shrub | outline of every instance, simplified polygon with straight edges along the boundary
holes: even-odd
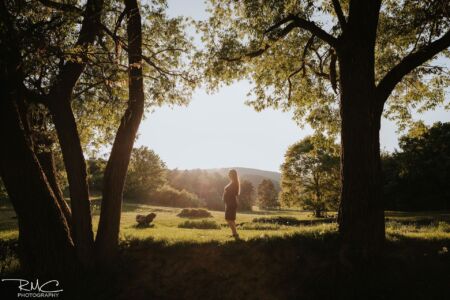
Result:
[[[280,229],[281,226],[279,224],[275,224],[265,223],[253,222],[255,223],[243,223],[238,225],[239,229],[244,230],[276,230]]]
[[[301,223],[299,220],[293,217],[274,217],[270,218],[266,217],[262,217],[260,218],[256,218],[252,220],[252,222],[257,223],[267,223],[283,225],[289,225],[293,226],[296,225],[300,225]]]
[[[257,223],[263,223],[276,224],[290,226],[300,226],[298,225],[310,226],[314,225],[332,223],[336,222],[336,219],[332,218],[315,219],[305,220],[299,220],[293,217],[283,217],[279,216],[281,217],[268,217],[256,218],[252,220],[252,222]]]
[[[177,215],[177,216],[185,218],[205,218],[212,217],[211,213],[208,210],[204,209],[189,209],[185,208],[178,214]]]
[[[438,231],[442,231],[448,233],[450,232],[450,224],[446,222],[440,221],[438,224],[437,229]]]
[[[185,190],[178,190],[168,185],[164,185],[164,186],[151,195],[151,203],[154,204],[173,207],[179,207],[183,208],[190,207],[200,207],[205,205],[204,201],[203,201],[196,195]]]
[[[188,220],[181,223],[177,226],[180,228],[200,229],[220,229],[220,225],[215,222],[215,221],[210,220],[192,221]]]

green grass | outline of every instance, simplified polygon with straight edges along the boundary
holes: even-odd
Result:
[[[222,243],[230,241],[230,231],[224,219],[224,213],[219,211],[210,211],[212,216],[208,220],[220,226],[218,230],[215,225],[212,229],[204,228],[182,228],[186,221],[177,216],[182,209],[129,203],[124,203],[121,224],[121,230],[120,235],[122,240],[131,238],[144,239],[151,238],[156,241],[163,241],[169,244],[181,242],[192,242],[203,243],[212,241]],[[246,240],[263,237],[276,237],[291,236],[297,234],[310,234],[319,236],[327,232],[335,232],[337,228],[336,224],[327,219],[317,219],[309,212],[294,210],[277,210],[275,211],[258,211],[242,213],[238,213],[236,223],[242,239]],[[395,240],[400,236],[419,239],[425,239],[450,240],[450,213],[436,212],[415,213],[397,212],[386,212],[386,230],[388,239]],[[0,207],[0,240],[13,240],[18,238],[17,221],[11,205],[5,204]],[[152,227],[138,228],[135,221],[136,214],[146,214],[152,212],[157,214]],[[99,204],[94,204],[93,209],[93,216],[94,232],[98,223],[99,211]],[[198,219],[202,222],[207,219]],[[96,199],[94,203],[99,203]]]
[[[189,220],[176,216],[182,209],[125,203],[122,211],[120,256],[108,274],[90,274],[74,281],[73,286],[65,286],[67,298],[78,299],[88,296],[99,299],[316,299],[444,299],[448,294],[450,259],[450,213],[420,213],[386,212],[387,237],[386,250],[379,261],[360,270],[350,272],[342,267],[339,258],[339,246],[336,223],[332,222],[335,213],[329,214],[329,219],[316,219],[311,213],[297,210],[257,211],[237,214],[237,228],[242,239],[235,242],[225,221],[223,212],[211,211],[212,217]],[[11,207],[3,204],[0,208],[0,270],[2,274],[20,272],[17,256],[17,220]],[[138,228],[135,221],[136,214],[147,214],[151,212],[158,214],[150,227]],[[93,211],[94,231],[98,222],[99,207],[96,199]],[[192,228],[179,228],[188,223]],[[214,229],[204,228],[212,225]]]
[[[156,241],[162,241],[169,244],[174,244],[180,242],[194,242],[198,243],[215,242],[224,243],[230,241],[230,231],[224,219],[224,213],[219,211],[210,211],[212,216],[207,219],[219,225],[219,229],[214,228],[210,229],[182,228],[185,220],[177,216],[182,209],[129,203],[124,203],[121,224],[120,236],[122,240],[131,238],[144,239],[151,238]],[[276,237],[291,236],[297,234],[309,234],[320,236],[327,232],[335,232],[337,228],[336,224],[328,219],[318,219],[312,216],[313,213],[289,209],[291,210],[259,211],[238,213],[236,222],[241,238],[246,240],[264,237]],[[397,212],[386,212],[386,230],[388,239],[395,240],[400,236],[428,240],[432,239],[443,240],[450,240],[450,213],[436,212],[415,213]],[[17,222],[14,211],[10,205],[4,203],[0,208],[0,240],[13,240],[18,238]],[[146,214],[152,212],[157,214],[152,227],[138,228],[135,221],[136,214]],[[93,223],[95,232],[98,222],[99,210],[98,199],[93,206]],[[201,222],[206,219],[197,219]],[[331,217],[336,216],[332,212]]]

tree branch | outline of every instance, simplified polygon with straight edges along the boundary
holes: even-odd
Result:
[[[381,79],[377,86],[377,95],[381,105],[383,105],[395,87],[403,78],[403,77],[416,68],[432,58],[437,54],[450,46],[450,30],[439,39],[438,39],[419,50],[406,56]]]
[[[21,86],[22,90],[27,101],[34,103],[40,103],[46,105],[48,100],[46,95],[41,94],[29,89],[22,83]]]
[[[84,13],[82,12],[84,11],[80,8],[76,6],[64,3],[55,2],[50,0],[39,0],[40,3],[47,7],[51,8],[65,12],[70,12],[80,14]]]
[[[286,17],[282,19],[270,27],[265,31],[266,34],[272,31],[289,22],[291,22],[287,27],[292,24],[295,25],[294,28],[296,27],[304,29],[310,32],[314,35],[331,45],[331,46],[336,47],[337,43],[337,39],[335,37],[328,33],[318,26],[312,21],[307,20],[302,18],[297,15],[290,14]]]
[[[335,48],[336,48],[338,39],[328,33],[318,26],[312,21],[309,21],[299,17],[295,15],[292,15],[287,18],[292,18],[293,22],[300,28],[304,29],[310,32],[331,46]]]
[[[304,70],[305,65],[303,63],[302,66],[293,72],[288,76],[288,99],[289,103],[291,99],[292,87],[292,83],[291,78],[297,74],[301,71]]]
[[[342,8],[340,4],[339,0],[332,0],[333,6],[336,14],[338,18],[339,23],[342,30],[344,30],[346,25],[347,24],[346,19],[343,13]]]
[[[274,35],[267,37],[273,42],[278,40],[284,37],[292,31],[293,29],[298,28],[304,29],[310,32],[315,36],[321,39],[329,44],[330,46],[335,47],[337,46],[337,39],[316,25],[314,22],[306,20],[295,15],[290,15],[282,19],[271,26],[263,33],[267,35],[271,33],[285,24],[289,23],[282,29]],[[259,56],[269,49],[271,45],[266,43],[262,48],[245,54],[241,56],[232,58],[222,57],[221,59],[228,61],[238,61],[245,57],[250,58]]]

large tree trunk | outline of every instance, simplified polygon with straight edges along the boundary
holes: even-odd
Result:
[[[57,133],[62,152],[68,179],[71,200],[72,218],[72,232],[78,258],[86,268],[92,266],[94,240],[93,236],[86,166],[76,123],[71,106],[72,94],[74,88],[78,80],[85,68],[87,59],[85,52],[94,42],[100,27],[101,15],[103,7],[103,0],[87,0],[81,26],[76,46],[84,50],[80,53],[81,62],[75,61],[67,61],[61,69],[55,83],[51,89],[48,98],[48,105]]]
[[[103,185],[103,195],[100,218],[96,241],[96,252],[99,263],[104,264],[110,262],[117,252],[123,191],[127,171],[132,149],[138,128],[142,118],[144,110],[144,96],[142,66],[142,37],[141,18],[138,6],[136,0],[125,0],[125,4],[128,18],[127,30],[129,50],[128,54],[129,60],[129,97],[128,106],[121,121],[105,171]]]
[[[68,271],[75,265],[76,259],[73,245],[65,217],[32,149],[30,140],[26,137],[17,106],[17,101],[22,101],[17,89],[11,88],[17,85],[17,80],[13,74],[14,70],[10,69],[8,73],[2,73],[2,83],[6,84],[1,88],[2,92],[0,106],[0,137],[5,143],[0,149],[0,173],[5,186],[18,218],[19,232],[19,251],[22,267],[36,274],[62,274]]]
[[[379,141],[381,110],[376,97],[374,71],[374,64],[375,38],[378,19],[379,1],[353,1],[354,5],[350,9],[350,15],[346,32],[342,38],[341,46],[338,52],[341,91],[340,112],[342,121],[341,136],[341,178],[342,182],[341,201],[339,211],[339,230],[343,244],[342,250],[351,256],[365,259],[370,258],[379,251],[383,244],[385,238],[384,213],[381,198],[381,171]]]
[[[56,129],[62,152],[68,180],[71,201],[72,221],[72,233],[79,259],[87,268],[92,264],[94,239],[93,237],[92,224],[86,166],[80,139],[70,102],[72,89],[73,87],[60,88],[60,92],[50,95],[49,108]]]
[[[342,127],[341,132],[341,179],[342,183],[341,200],[339,211],[339,228],[344,248],[349,250],[355,255],[365,258],[371,257],[381,249],[385,238],[384,214],[381,196],[381,170],[379,140],[380,118],[375,110],[371,108],[373,99],[368,88],[365,96],[358,93],[360,81],[349,86],[356,93],[350,95],[343,93],[341,108]]]

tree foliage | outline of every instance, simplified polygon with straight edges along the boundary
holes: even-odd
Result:
[[[201,199],[194,193],[188,191],[184,189],[180,190],[166,184],[151,194],[149,199],[146,203],[165,206],[186,208],[193,207],[205,207],[205,200]]]
[[[2,81],[10,77],[5,107],[11,111],[11,123],[16,122],[15,141],[12,145],[20,146],[32,160],[25,162],[35,169],[36,178],[31,181],[42,193],[38,196],[46,201],[56,195],[56,188],[45,186],[41,180],[42,166],[34,161],[34,134],[50,136],[49,151],[61,149],[69,186],[72,215],[54,219],[62,225],[54,230],[62,233],[66,232],[64,221],[70,222],[72,236],[61,237],[60,241],[74,241],[62,255],[71,255],[70,247],[74,247],[78,259],[84,267],[92,266],[95,248],[97,261],[111,259],[117,247],[123,186],[131,151],[144,110],[164,103],[173,104],[186,104],[193,89],[197,84],[196,70],[188,63],[193,53],[192,40],[185,35],[185,20],[181,18],[169,18],[166,14],[167,3],[163,0],[149,1],[141,5],[134,0],[118,1],[91,0],[62,2],[49,0],[29,1],[13,1],[0,2],[1,24],[0,28]],[[89,151],[90,157],[108,143],[112,143],[111,154],[106,165],[103,186],[102,209],[95,246],[89,202],[89,191],[84,153]],[[14,187],[16,174],[10,170],[2,170],[2,174],[10,177],[9,186]],[[23,251],[29,254],[35,251],[42,253],[41,244]],[[52,210],[58,214],[54,201],[42,210]],[[22,199],[20,193],[10,197],[18,204]],[[35,112],[39,113],[37,130]],[[8,149],[7,154],[15,153],[13,149]],[[25,145],[20,141],[25,134]],[[18,108],[19,118],[14,115]],[[29,246],[33,237],[29,235]]]
[[[308,123],[316,130],[332,134],[340,131],[341,143],[341,175],[342,186],[338,221],[344,255],[354,253],[364,260],[376,255],[383,246],[385,239],[384,211],[382,205],[381,163],[379,141],[382,113],[404,124],[410,120],[410,110],[415,109],[422,111],[446,103],[445,92],[449,82],[449,72],[444,62],[450,54],[447,49],[450,45],[450,5],[448,1],[436,0],[425,1],[413,0],[400,1],[388,0],[361,1],[357,0],[301,1],[250,0],[246,1],[220,0],[210,0],[211,18],[200,24],[206,45],[204,64],[209,85],[214,89],[223,82],[228,84],[238,79],[249,79],[253,84],[249,103],[259,110],[269,107],[294,110],[294,116],[301,125]]]
[[[152,193],[154,193],[166,183],[166,174],[167,170],[165,164],[155,152],[144,146],[133,149],[131,156],[130,164],[128,170],[124,193],[124,197],[135,199],[141,198],[144,200],[149,198]]]
[[[106,144],[112,142],[126,104],[128,83],[127,74],[127,62],[128,48],[124,23],[124,4],[120,1],[106,1],[100,31],[95,42],[86,48],[74,45],[77,41],[79,26],[85,7],[85,1],[72,1],[64,3],[44,0],[21,2],[21,5],[13,5],[14,1],[8,7],[9,12],[14,19],[18,34],[15,38],[23,50],[23,82],[29,102],[37,104],[29,107],[31,113],[37,109],[45,109],[46,103],[45,98],[58,78],[61,66],[69,62],[86,62],[86,68],[75,86],[72,106],[84,150],[94,154]],[[192,40],[186,33],[187,20],[181,17],[171,18],[166,14],[167,4],[166,0],[152,0],[140,5],[143,24],[143,65],[146,101],[146,108],[150,109],[164,104],[175,105],[184,105],[188,103],[192,92],[199,81],[196,67],[189,63],[194,55]],[[2,41],[6,45],[10,37],[4,34]],[[51,124],[50,117],[47,112],[47,122]],[[47,128],[52,133],[52,125]]]
[[[274,183],[271,180],[267,179],[263,179],[259,185],[258,184],[257,193],[257,202],[259,207],[265,209],[270,209],[275,208],[279,206],[278,200],[278,196],[276,191]]]
[[[285,160],[281,167],[282,174],[281,185],[281,203],[287,206],[300,206],[314,211],[316,216],[322,216],[322,213],[331,209],[337,209],[339,198],[340,189],[339,170],[339,148],[332,139],[327,138],[322,135],[317,135],[305,138],[289,147],[285,155]]]
[[[450,123],[441,123],[439,122],[430,127],[426,127],[423,123],[414,127],[405,135],[400,138],[400,150],[393,153],[385,155],[383,159],[384,183],[384,192],[386,208],[392,210],[448,210],[450,206]]]
[[[96,193],[101,193],[101,192],[103,188],[103,176],[106,166],[106,160],[102,158],[91,158],[87,160],[88,182],[91,192]]]
[[[242,211],[247,211],[252,210],[252,207],[255,201],[255,190],[253,185],[250,181],[246,180],[241,180],[240,183],[240,193],[238,197],[238,209]]]
[[[170,185],[180,190],[185,190],[195,194],[206,203],[207,208],[211,209],[220,210],[224,209],[222,198],[223,191],[228,182],[228,179],[216,172],[209,172],[205,170],[170,170],[168,176],[168,180]]]
[[[346,21],[344,15],[348,13],[349,1],[279,1],[273,0],[257,1],[210,0],[209,3],[210,19],[198,25],[202,30],[206,49],[204,53],[205,74],[208,82],[213,89],[223,84],[231,84],[234,80],[247,79],[254,83],[249,95],[248,103],[258,110],[271,107],[287,110],[294,109],[294,119],[302,126],[307,123],[319,131],[327,130],[331,133],[336,133],[339,129],[339,65],[336,60],[335,45],[337,41],[335,36],[341,37]],[[428,46],[439,38],[448,39],[450,24],[450,8],[447,1],[420,1],[416,0],[400,1],[383,1],[380,11],[376,41],[375,72],[375,84],[379,83],[404,57]],[[410,72],[396,86],[388,101],[385,116],[396,121],[404,128],[412,119],[411,112],[416,110],[422,112],[443,105],[449,108],[450,104],[445,97],[445,89],[449,86],[450,76],[448,65],[449,51],[445,50],[439,55]],[[342,14],[340,21],[333,5],[338,3]]]

